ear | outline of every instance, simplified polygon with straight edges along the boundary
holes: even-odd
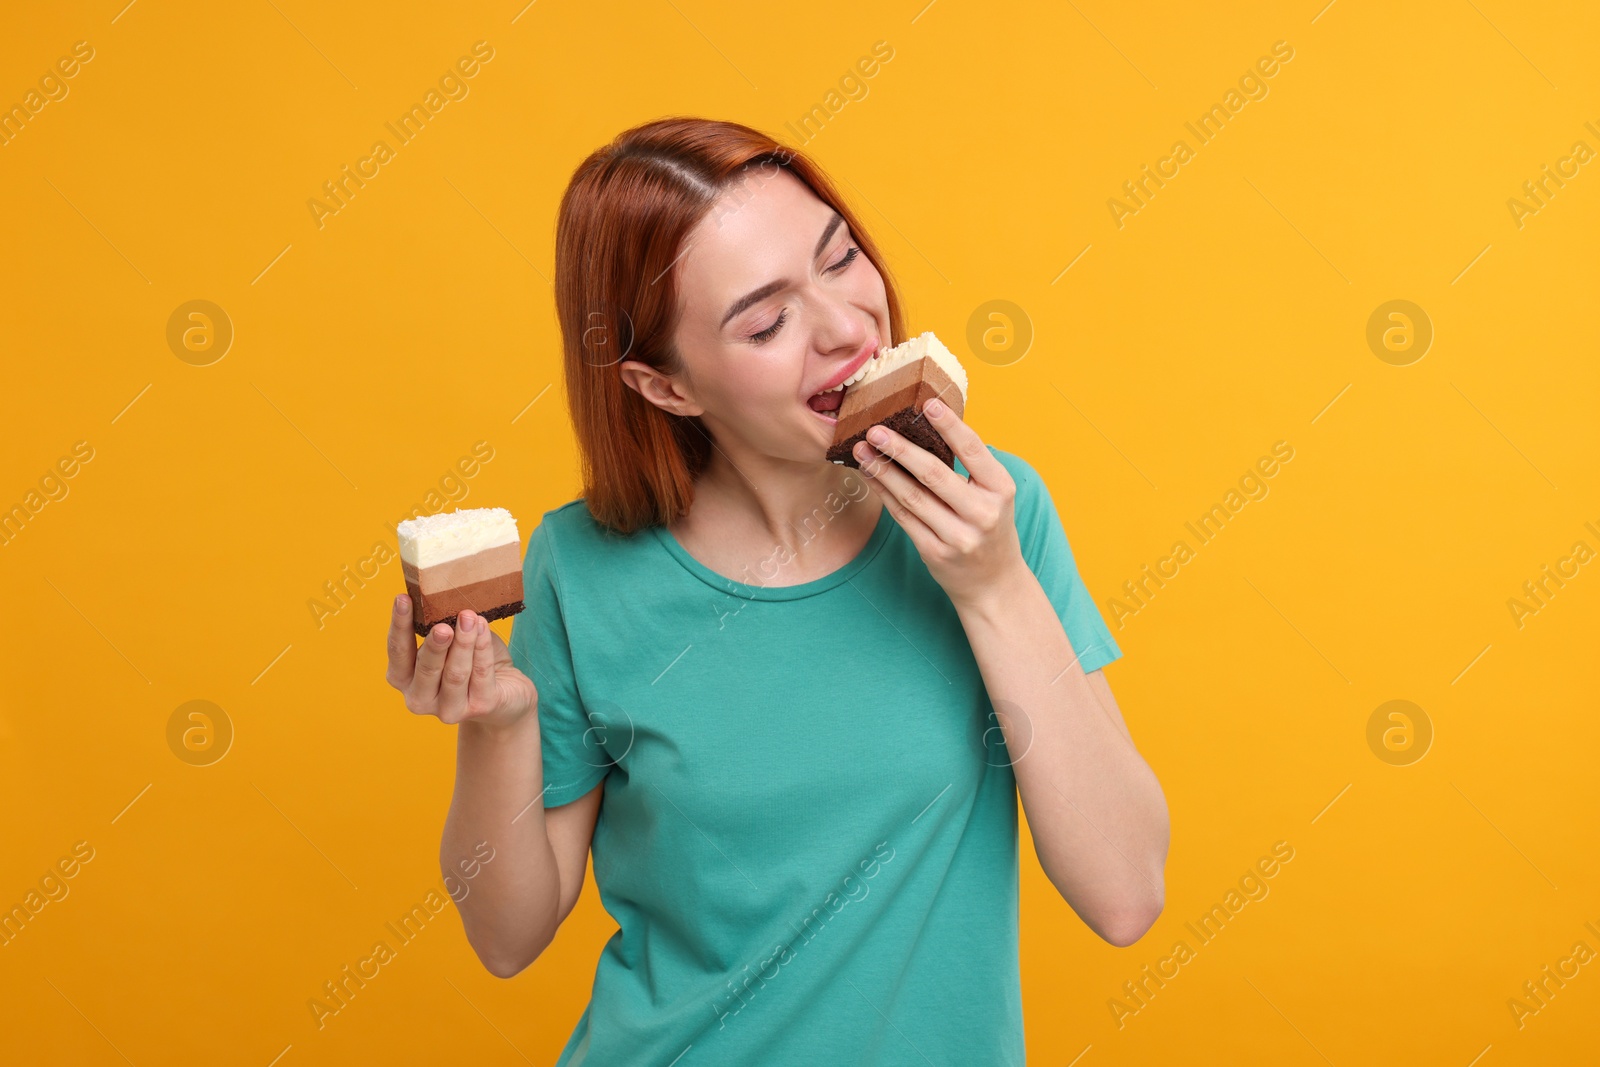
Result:
[[[702,414],[705,408],[682,390],[674,379],[640,361],[626,359],[618,367],[624,382],[649,402],[670,413],[682,416],[690,416]]]

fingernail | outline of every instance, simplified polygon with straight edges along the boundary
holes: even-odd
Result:
[[[931,415],[937,416],[945,413],[945,406],[942,401],[936,398],[929,399],[924,407],[924,411]]]
[[[464,612],[459,616],[460,628],[463,632],[469,632],[473,627],[473,616]]]
[[[881,427],[874,427],[868,431],[867,438],[870,442],[876,445],[883,445],[887,440],[889,432]]]
[[[408,598],[404,593],[395,598],[394,606],[395,610],[398,614],[404,614],[408,607]]]

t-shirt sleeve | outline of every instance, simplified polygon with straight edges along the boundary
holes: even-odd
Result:
[[[514,617],[508,649],[513,665],[532,680],[536,688],[544,789],[543,804],[546,808],[558,807],[582,797],[606,777],[610,764],[603,749],[593,742],[587,712],[580,698],[561,598],[553,540],[546,520],[531,533],[523,567],[524,609]]]
[[[1023,556],[1055,608],[1085,674],[1120,658],[1122,654],[1079,574],[1059,515],[1041,476],[1022,458],[1010,455],[1003,458],[1017,486],[1013,505]]]

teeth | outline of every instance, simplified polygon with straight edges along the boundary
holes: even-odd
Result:
[[[856,372],[836,386],[828,390],[824,390],[822,395],[832,392],[841,390],[850,385],[854,384],[866,375],[873,360],[878,357],[875,352]]]

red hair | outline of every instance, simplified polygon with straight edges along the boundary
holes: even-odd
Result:
[[[631,358],[669,375],[679,373],[684,363],[672,343],[679,312],[676,264],[685,238],[724,192],[754,166],[786,169],[843,217],[853,239],[885,280],[892,346],[906,338],[897,291],[874,242],[818,164],[755,129],[732,122],[670,116],[629,129],[590,155],[575,171],[560,203],[556,237],[554,289],[563,344],[568,403],[581,456],[583,496],[596,521],[626,535],[651,524],[667,524],[690,510],[695,480],[708,461],[713,443],[698,416],[682,417],[656,407],[623,381],[616,364]]]

